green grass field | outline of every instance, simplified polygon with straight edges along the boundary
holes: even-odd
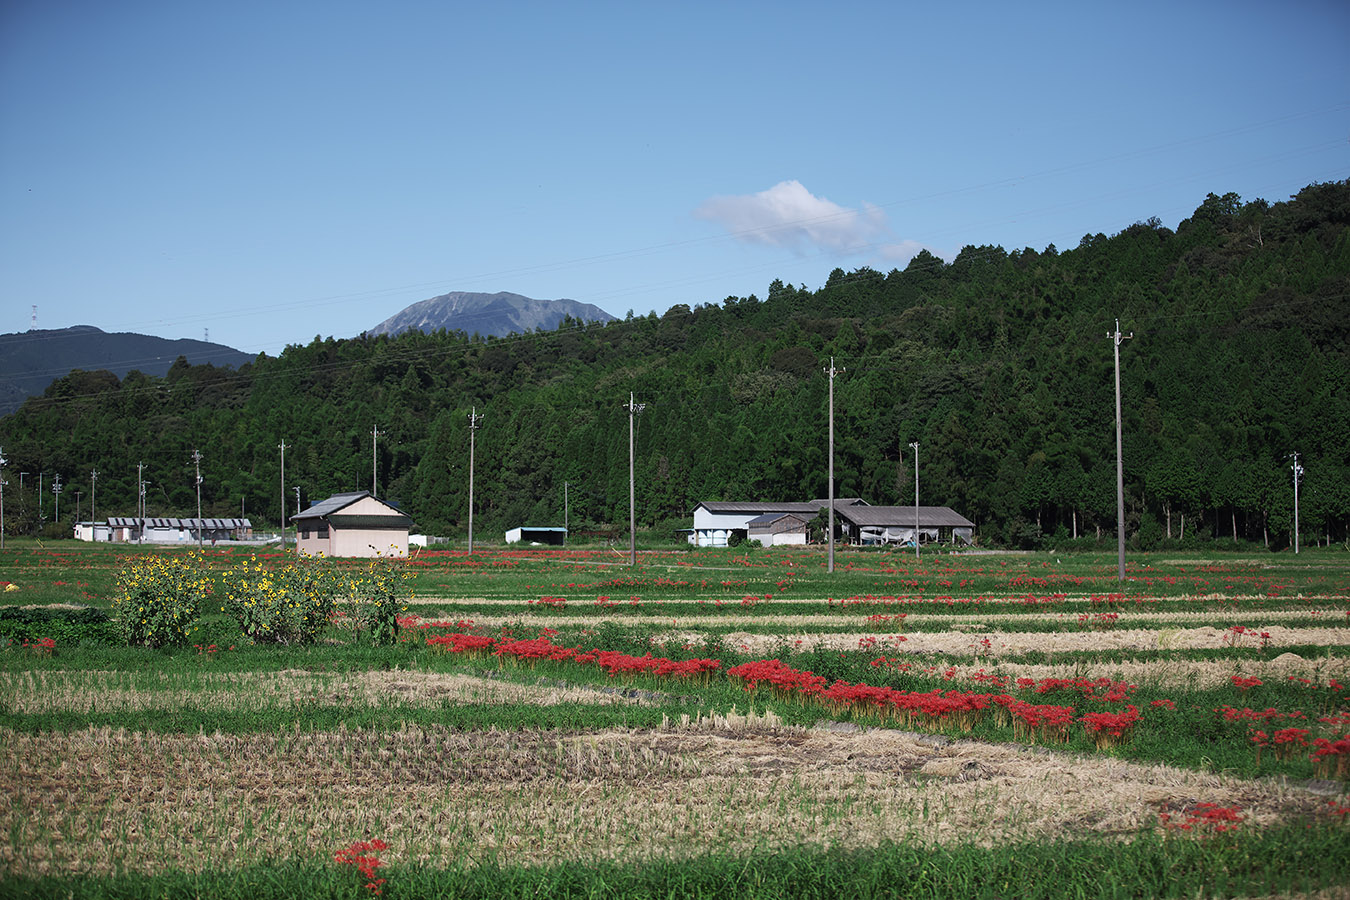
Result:
[[[1132,555],[1122,584],[1113,554],[913,555],[886,551],[840,551],[830,574],[822,550],[644,550],[634,568],[611,549],[421,551],[404,565],[397,640],[380,645],[345,598],[310,643],[252,644],[217,601],[231,572],[284,562],[274,549],[210,548],[192,566],[217,585],[183,646],[127,647],[113,620],[120,573],[137,558],[184,559],[181,550],[7,542],[0,571],[0,896],[187,896],[823,896],[1033,897],[1261,896],[1350,891],[1350,556],[1340,549],[1243,556]],[[338,574],[360,574],[369,564],[337,561]]]

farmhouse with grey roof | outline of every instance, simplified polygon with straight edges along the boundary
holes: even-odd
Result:
[[[808,522],[830,503],[826,499],[801,502],[730,501],[702,501],[693,508],[694,526],[688,541],[700,547],[725,547],[733,535],[739,533],[741,538],[748,538],[750,521],[767,514],[794,514],[802,517]],[[834,502],[836,512],[848,506],[867,505],[861,498],[836,498]]]
[[[298,530],[298,552],[333,557],[406,557],[408,553],[408,535],[413,520],[395,507],[376,498],[367,491],[336,494],[291,517]]]

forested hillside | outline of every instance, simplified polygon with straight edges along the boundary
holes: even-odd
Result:
[[[1290,542],[1293,512],[1290,453],[1305,467],[1300,506],[1303,542],[1347,540],[1350,494],[1350,182],[1312,185],[1284,204],[1212,195],[1173,232],[1154,219],[1112,235],[1088,235],[1071,251],[968,247],[950,264],[923,252],[900,271],[834,270],[818,291],[773,282],[765,295],[671,308],[667,313],[492,341],[445,333],[314,341],[234,371],[178,363],[164,378],[74,372],[0,423],[0,443],[9,459],[5,519],[10,532],[35,528],[34,474],[20,497],[17,473],[57,473],[89,502],[90,470],[98,469],[98,516],[133,513],[137,462],[145,461],[152,514],[196,514],[191,451],[202,450],[204,512],[276,522],[281,513],[279,442],[286,441],[286,484],[301,486],[305,502],[372,485],[372,428],[378,425],[378,489],[430,533],[463,535],[467,512],[470,409],[485,416],[476,437],[476,531],[487,534],[522,524],[562,524],[565,480],[573,529],[627,522],[629,393],[646,406],[636,434],[638,517],[644,524],[679,528],[698,499],[804,499],[826,495],[827,365],[836,359],[836,493],[880,503],[911,503],[914,485],[912,441],[918,441],[923,504],[949,505],[976,522],[982,543],[1033,546],[1078,534],[1110,541],[1115,521],[1112,339],[1115,322],[1135,336],[1121,345],[1127,511],[1131,540],[1148,547],[1172,539]],[[76,505],[68,491],[60,508],[66,521]]]

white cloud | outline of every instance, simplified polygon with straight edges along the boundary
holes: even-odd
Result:
[[[879,249],[881,257],[888,262],[896,264],[906,263],[921,251],[927,249],[936,255],[943,256],[930,248],[925,248],[924,244],[911,240],[904,240],[897,243],[891,243],[883,245]]]
[[[844,253],[865,251],[890,234],[880,208],[865,203],[862,209],[847,208],[812,194],[797,180],[788,180],[756,194],[712,197],[695,210],[696,216],[721,225],[733,236],[745,242],[800,250],[811,247]]]

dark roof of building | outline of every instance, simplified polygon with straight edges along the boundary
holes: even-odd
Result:
[[[412,519],[391,505],[374,497],[368,490],[335,494],[324,500],[314,504],[302,512],[291,517],[292,521],[312,519],[326,519],[331,523],[340,527],[407,527],[412,525]],[[342,510],[369,496],[389,511],[382,514],[355,514],[339,515]]]
[[[735,501],[700,501],[695,508],[701,506],[713,513],[755,513],[759,514],[774,513],[797,513],[812,516],[829,505],[828,498],[801,502]],[[860,498],[835,498],[834,502],[836,510],[853,506],[867,506],[866,502]]]
[[[773,513],[767,513],[756,517],[748,521],[747,527],[760,527],[769,525],[783,519],[792,519],[804,525],[808,520],[807,515],[791,512],[777,512]]]
[[[107,524],[111,527],[139,527],[143,524],[146,528],[201,528],[205,530],[229,530],[252,527],[250,520],[237,518],[206,518],[156,517],[108,517]]]
[[[914,527],[916,515],[914,506],[865,506],[840,508],[836,510],[841,517],[860,527]],[[974,528],[974,523],[947,507],[919,506],[918,511],[918,527],[965,528]]]

